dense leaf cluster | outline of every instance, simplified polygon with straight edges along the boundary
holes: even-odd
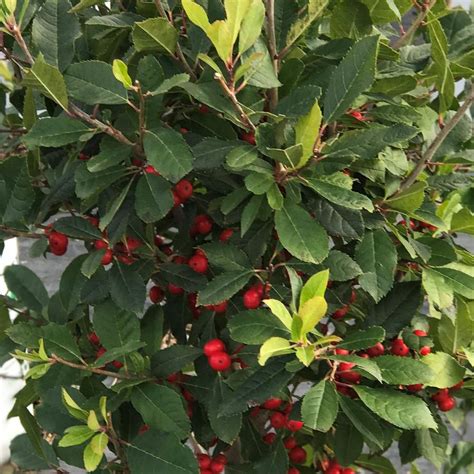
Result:
[[[465,442],[450,448],[448,424],[459,431],[472,407],[474,384],[474,257],[458,240],[474,233],[473,152],[469,109],[474,100],[470,83],[474,70],[474,21],[464,9],[450,9],[445,0],[156,0],[152,2],[137,0],[2,0],[0,16],[3,26],[1,74],[0,238],[33,238],[32,255],[50,266],[65,254],[73,240],[83,251],[68,264],[53,295],[27,266],[13,265],[4,270],[8,293],[0,297],[0,363],[13,357],[28,363],[27,381],[9,416],[19,417],[27,433],[12,441],[12,462],[23,470],[72,465],[89,471],[140,474],[351,473],[360,468],[383,473],[397,472],[384,453],[397,442],[403,465],[422,457],[451,474],[472,463],[474,444]]]

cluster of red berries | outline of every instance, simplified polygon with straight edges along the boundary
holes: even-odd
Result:
[[[227,463],[227,457],[222,453],[217,455],[212,458],[208,454],[200,453],[196,455],[200,471],[200,474],[219,474],[223,472]]]
[[[333,460],[326,459],[325,461],[321,462],[321,467],[322,471],[326,474],[355,474],[355,470],[351,468],[345,468],[340,465],[336,459],[331,459]]]
[[[390,350],[393,355],[400,356],[404,357],[410,355],[410,350],[408,346],[407,346],[402,338],[397,338],[392,341]],[[418,351],[421,356],[427,355],[432,352],[430,346],[423,346]],[[416,330],[412,332],[417,336],[420,337],[427,337],[429,334],[422,330]]]
[[[411,230],[416,231],[423,232],[425,229],[431,232],[434,232],[438,230],[438,227],[435,226],[426,222],[418,221],[416,221],[411,219],[409,220],[404,220],[400,221],[400,225],[406,228],[410,228]]]
[[[116,244],[111,249],[109,243],[106,239],[96,240],[94,244],[95,249],[100,250],[105,249],[105,252],[101,260],[101,264],[105,266],[110,264],[112,262],[114,255],[122,263],[128,265],[132,264],[135,260],[134,252],[140,247],[142,246],[142,242],[138,239],[128,236],[125,241],[125,243],[121,242]]]
[[[100,339],[95,332],[91,332],[88,336],[88,340],[92,345],[97,347],[96,354],[96,359],[98,359],[106,353],[107,351],[104,347],[100,345]],[[111,362],[112,366],[116,368],[116,369],[120,369],[124,366],[122,365],[124,364],[119,361],[115,360]]]
[[[462,381],[450,388],[445,388],[440,390],[430,397],[436,402],[438,407],[440,411],[446,412],[450,411],[456,407],[456,402],[455,398],[451,396],[451,392],[458,390],[463,386],[464,382]]]
[[[263,285],[262,282],[254,285],[245,291],[243,295],[243,304],[246,309],[257,309],[261,304],[263,299],[268,296],[270,289],[270,284]]]
[[[206,342],[203,348],[204,354],[207,356],[210,367],[216,372],[220,372],[228,370],[231,366],[232,362],[231,358],[227,352],[224,342],[222,340],[215,338],[217,339],[212,339]]]
[[[355,384],[359,384],[361,379],[361,374],[353,370],[356,364],[349,362],[340,362],[337,367],[336,374],[336,380],[348,383]],[[345,349],[336,349],[335,353],[338,355],[349,355],[349,351]]]

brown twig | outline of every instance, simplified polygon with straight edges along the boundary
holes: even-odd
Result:
[[[0,225],[0,231],[12,236],[13,237],[20,237],[38,239],[44,237],[44,234],[34,233],[23,231],[16,230],[3,225]]]
[[[415,20],[412,24],[393,45],[393,49],[398,49],[404,46],[409,42],[410,42],[413,36],[422,24],[426,18],[430,10],[436,1],[437,0],[433,0],[425,6],[420,12]]]

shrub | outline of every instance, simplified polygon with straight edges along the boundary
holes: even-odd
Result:
[[[3,0],[2,92],[3,146],[0,174],[1,237],[35,238],[31,253],[53,267],[73,242],[83,244],[82,253],[67,265],[56,293],[49,295],[42,281],[27,267],[13,264],[4,271],[9,294],[2,296],[0,354],[2,363],[12,356],[29,364],[26,386],[18,393],[11,416],[19,417],[27,433],[12,442],[12,461],[24,470],[59,466],[60,462],[97,472],[176,473],[350,473],[359,468],[386,473],[397,472],[384,454],[395,442],[404,465],[422,457],[453,473],[471,462],[474,445],[464,442],[450,449],[447,424],[460,428],[473,400],[474,257],[456,237],[474,233],[471,122],[468,113],[474,94],[468,86],[473,72],[473,21],[466,11],[448,8],[444,1],[371,0],[230,0],[134,1],[66,0],[24,1]],[[402,30],[402,15],[412,25]],[[12,324],[7,312],[18,314]]]

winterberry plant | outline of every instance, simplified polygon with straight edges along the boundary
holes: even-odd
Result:
[[[2,0],[1,85],[0,238],[34,238],[31,253],[48,268],[65,258],[69,262],[53,294],[26,265],[11,265],[3,273],[9,291],[0,298],[0,363],[15,358],[29,369],[10,416],[19,418],[27,432],[11,442],[12,462],[22,470],[76,467],[92,472],[187,474],[280,474],[397,472],[386,452],[397,445],[401,463],[417,472],[416,459],[423,458],[450,474],[472,463],[474,443],[449,444],[450,427],[460,432],[474,400],[474,255],[464,246],[474,231],[473,155],[470,112],[474,99],[474,22],[469,13],[442,0],[108,0]],[[71,246],[80,253],[71,259]]]

